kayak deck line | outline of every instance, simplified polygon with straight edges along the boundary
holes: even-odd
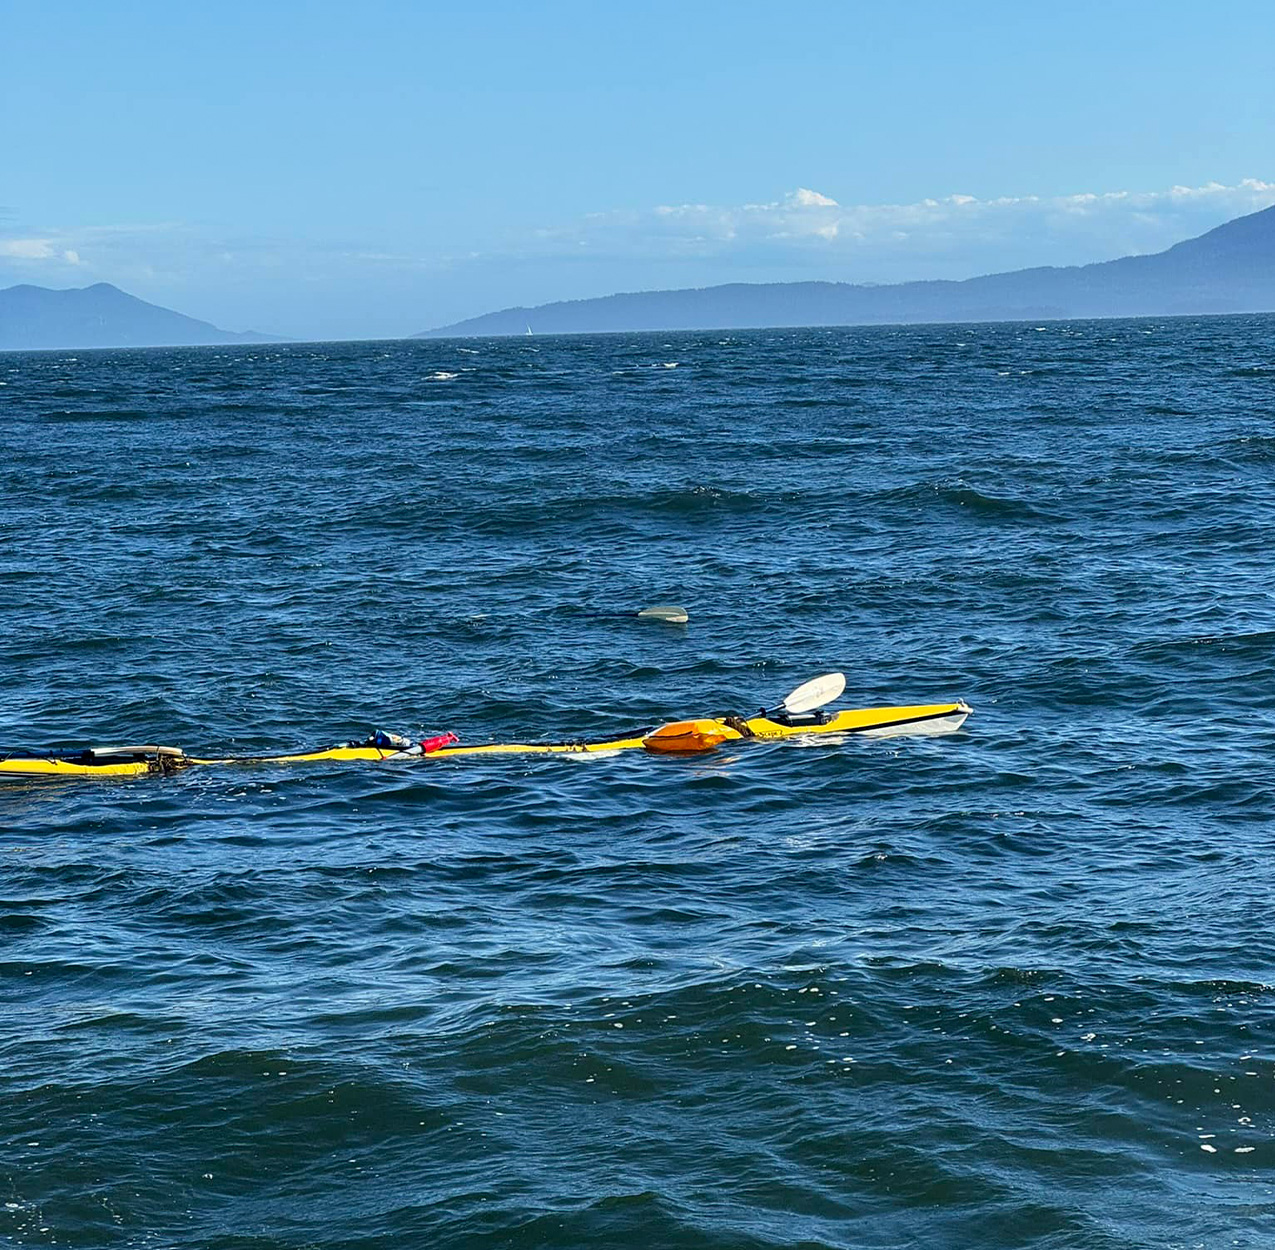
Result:
[[[269,755],[199,757],[187,755],[181,748],[157,745],[119,745],[25,755],[13,753],[0,758],[0,776],[49,777],[122,777],[173,773],[189,767],[324,762],[402,762],[491,755],[588,755],[638,749],[661,754],[700,754],[724,743],[755,739],[765,741],[836,735],[876,738],[905,735],[936,735],[957,732],[973,709],[962,700],[949,703],[845,710],[835,713],[817,712],[791,716],[776,712],[749,717],[721,716],[672,723],[605,740],[465,745],[451,733],[419,741],[378,730],[366,740],[309,751]]]

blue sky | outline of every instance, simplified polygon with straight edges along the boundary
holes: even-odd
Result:
[[[1214,3],[803,3],[514,3],[416,4],[70,3],[0,0],[0,281],[74,287],[101,280],[221,325],[321,338],[405,334],[507,305],[664,287],[813,278],[878,282],[1093,260],[1162,247],[1275,201],[1275,4],[1218,0]]]

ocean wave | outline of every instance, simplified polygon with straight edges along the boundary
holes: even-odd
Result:
[[[1272,893],[1270,507],[1255,482],[1272,447],[1255,419],[1249,362],[1269,358],[1269,318],[1049,327],[914,327],[537,339],[535,346],[489,340],[460,388],[424,382],[457,369],[455,347],[430,342],[35,358],[8,375],[0,620],[0,734],[6,742],[172,741],[214,754],[315,747],[385,729],[459,732],[467,742],[593,738],[694,715],[756,711],[821,671],[847,674],[846,707],[967,698],[977,711],[951,739],[737,744],[700,758],[501,758],[212,767],[122,781],[0,786],[0,1058],[7,1074],[0,1240],[98,1245],[510,1245],[1189,1244],[1267,1236],[1251,1187],[1269,1161],[1271,942],[1260,922]],[[638,622],[636,609],[660,601],[687,605],[685,628]]]

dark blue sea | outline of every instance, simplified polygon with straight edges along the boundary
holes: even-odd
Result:
[[[8,781],[0,786],[0,1244],[243,1250],[434,1248],[1253,1248],[1275,1242],[1275,317],[1235,318],[375,343],[0,355],[0,744],[36,750],[132,739],[218,755],[324,746],[381,728],[483,741],[598,737],[696,714],[752,711],[822,671],[846,672],[845,707],[967,699],[976,711],[959,734],[937,738],[736,744],[700,758],[476,758],[409,763],[224,766],[121,781]],[[685,628],[634,620],[634,611],[664,601],[687,607]]]

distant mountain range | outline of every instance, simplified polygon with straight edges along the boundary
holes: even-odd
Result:
[[[858,285],[831,282],[739,283],[704,288],[633,293],[507,309],[424,332],[418,338],[539,333],[557,333],[1080,318],[1179,315],[1275,311],[1275,211],[1274,207],[1235,220],[1160,253],[1074,267],[1027,269],[957,281],[920,281],[889,285]],[[280,341],[264,334],[226,332],[209,323],[140,300],[105,282],[83,288],[58,291],[26,284],[0,290],[0,350],[207,345]]]
[[[223,331],[208,323],[140,300],[105,282],[83,288],[58,290],[23,284],[0,290],[0,350],[204,345],[278,341],[254,332],[239,334]]]
[[[825,282],[724,285],[704,288],[633,293],[502,310],[428,331],[414,337],[502,335],[556,333],[1048,319],[1209,314],[1275,310],[1275,211],[1274,207],[1237,219],[1160,253],[1066,268],[1042,267],[955,281],[920,281],[878,286]]]

